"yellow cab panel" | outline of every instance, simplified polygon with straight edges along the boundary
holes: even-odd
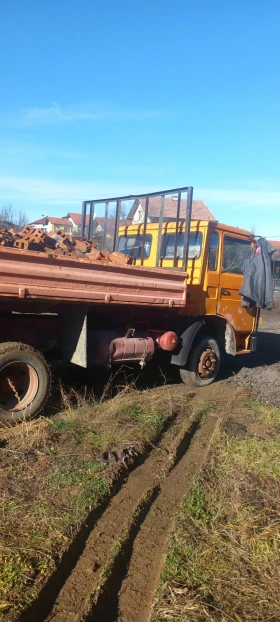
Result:
[[[209,222],[207,221],[192,221],[190,230],[189,257],[187,264],[188,281],[188,302],[186,310],[182,313],[190,313],[201,314],[205,313],[205,297],[203,294],[203,289],[202,276],[205,271],[205,247]],[[184,222],[179,222],[178,233],[176,258],[174,262],[174,252],[176,229],[176,222],[165,222],[162,226],[162,235],[158,267],[182,270],[182,264],[185,226]],[[118,250],[133,256],[135,265],[141,265],[141,252],[143,237],[143,224],[139,225],[131,225],[119,228],[119,241]],[[156,267],[159,227],[158,223],[149,223],[146,230],[144,256],[143,265],[151,267]]]

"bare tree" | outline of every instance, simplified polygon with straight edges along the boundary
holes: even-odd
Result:
[[[0,227],[14,227],[18,229],[22,229],[28,222],[28,218],[26,212],[22,210],[15,210],[11,204],[6,205],[0,208]]]
[[[29,220],[25,211],[21,210],[19,210],[16,214],[16,222],[15,224],[20,228],[22,228],[27,225]]]
[[[120,221],[125,220],[131,207],[124,201],[121,202],[120,213]],[[116,216],[116,207],[113,207],[109,215],[110,218],[115,218]]]
[[[11,205],[9,204],[5,206],[4,205],[1,209],[0,207],[0,218],[1,222],[6,222],[13,223],[13,209]]]

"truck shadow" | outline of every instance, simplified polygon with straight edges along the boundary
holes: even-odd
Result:
[[[225,379],[234,374],[236,374],[244,367],[251,369],[255,367],[268,366],[273,365],[280,362],[280,334],[272,332],[260,332],[258,335],[257,351],[247,355],[238,355],[234,357],[226,356],[222,366],[220,377],[221,379]]]
[[[56,363],[51,367],[54,379],[52,394],[44,413],[47,417],[53,415],[64,409],[63,395],[75,403],[77,394],[89,399],[109,399],[128,387],[141,391],[165,385],[180,384],[181,380],[178,367],[166,365],[160,367],[152,360],[142,371],[138,365],[126,365],[108,370],[104,368],[94,367],[87,369],[83,369],[71,364]],[[270,366],[280,362],[280,334],[269,332],[260,332],[258,336],[258,348],[256,352],[247,355],[225,356],[221,364],[219,380],[225,380],[239,373],[243,367],[251,369],[255,367]]]

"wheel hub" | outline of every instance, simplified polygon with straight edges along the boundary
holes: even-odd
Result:
[[[38,391],[39,381],[37,373],[33,366],[29,365],[29,364],[18,361],[9,364],[2,368],[0,375],[0,409],[11,412],[17,412],[23,410],[29,406],[35,398]]]
[[[203,378],[207,378],[209,376],[214,372],[217,362],[217,358],[215,353],[213,349],[211,348],[207,348],[202,352],[198,365],[198,371],[199,375]]]

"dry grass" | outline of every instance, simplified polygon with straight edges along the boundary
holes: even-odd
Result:
[[[279,554],[280,550],[280,411],[260,405],[254,398],[243,399],[243,404],[237,403],[230,419],[223,423],[217,431],[209,460],[201,475],[192,488],[180,509],[166,559],[152,621],[173,620],[200,622],[233,622],[280,620],[279,588],[280,582]]]
[[[1,429],[1,476],[0,527],[1,534],[0,571],[1,609],[7,620],[15,620],[23,609],[31,603],[55,568],[59,560],[90,511],[96,507],[109,492],[113,479],[118,474],[119,463],[109,464],[99,459],[103,453],[114,452],[118,459],[118,451],[131,446],[137,453],[145,451],[158,437],[162,429],[179,408],[186,405],[187,392],[183,386],[176,391],[177,398],[171,395],[169,386],[150,391],[137,392],[132,389],[125,388],[114,398],[107,401],[104,395],[100,404],[74,393],[69,396],[61,392],[65,410],[51,419],[42,418],[8,429]]]

